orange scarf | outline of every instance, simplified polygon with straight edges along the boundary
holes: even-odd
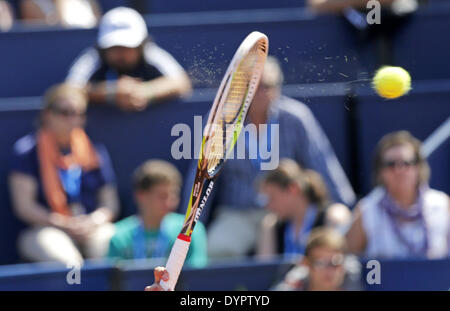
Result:
[[[59,177],[58,168],[66,170],[72,165],[76,164],[82,167],[83,171],[89,171],[99,167],[99,160],[96,152],[89,138],[83,129],[77,128],[71,131],[70,144],[71,153],[66,155],[61,154],[53,134],[49,130],[42,129],[38,132],[37,139],[37,148],[40,171],[44,194],[48,203],[54,212],[60,213],[66,215],[71,214],[67,201],[67,196]]]

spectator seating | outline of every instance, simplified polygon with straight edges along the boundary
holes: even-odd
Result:
[[[325,16],[317,17],[303,7],[293,9],[276,9],[265,11],[254,10],[225,12],[203,12],[147,15],[147,19],[151,33],[159,44],[173,54],[186,69],[190,75],[196,87],[213,87],[217,85],[238,44],[245,35],[254,30],[264,31],[270,37],[270,53],[280,57],[288,84],[350,81],[369,76],[376,69],[374,42],[369,42],[363,47],[348,24],[343,18]],[[83,49],[95,43],[96,30],[43,28],[30,30],[19,28],[10,32],[0,34],[0,59],[5,62],[0,73],[0,80],[4,81],[0,87],[0,97],[27,96],[40,96],[48,86],[64,79],[70,64]],[[450,5],[447,10],[441,8],[434,10],[430,9],[419,12],[403,30],[399,32],[394,54],[398,64],[410,70],[414,79],[440,79],[449,78],[450,69],[446,63],[437,63],[444,58],[450,43],[437,37],[427,35],[435,29],[448,29],[450,25]],[[429,48],[420,49],[413,48],[417,42]]]
[[[91,261],[79,273],[79,279],[75,274],[74,267],[66,267],[51,263],[39,263],[10,265],[0,266],[0,291],[64,291],[71,290],[102,291],[111,290],[115,279],[115,268],[111,263],[100,261],[99,262]],[[73,283],[72,285],[67,282],[68,277],[73,282],[78,282],[81,284]]]
[[[321,124],[346,172],[351,176],[354,170],[358,169],[359,181],[363,183],[362,194],[367,193],[370,189],[371,158],[375,144],[387,132],[406,128],[422,140],[429,136],[450,114],[450,107],[448,101],[450,90],[445,80],[440,84],[435,81],[427,83],[415,83],[411,94],[398,100],[388,101],[375,96],[372,90],[367,86],[358,90],[356,111],[357,125],[356,129],[357,141],[353,142],[349,137],[350,129],[348,125],[350,114],[345,101],[347,89],[345,84],[295,85],[286,85],[284,93],[300,100],[309,106]],[[195,115],[204,115],[209,108],[215,93],[215,89],[195,90],[192,99],[184,101],[177,101],[151,107],[144,112],[136,113],[126,113],[115,109],[100,107],[93,107],[89,109],[87,129],[93,140],[103,142],[109,150],[116,173],[122,204],[122,217],[135,213],[130,187],[132,170],[148,158],[159,158],[172,160],[184,175],[189,164],[189,160],[173,160],[171,153],[171,145],[178,138],[171,135],[171,128],[178,123],[184,123],[193,128]],[[22,226],[12,213],[8,198],[6,179],[8,161],[14,142],[19,138],[32,130],[38,116],[39,98],[0,99],[0,131],[9,135],[0,135],[0,145],[9,147],[0,149],[0,178],[0,193],[2,210],[0,220],[0,234],[10,239],[0,239],[0,264],[14,263],[17,259],[15,253],[15,237]],[[432,170],[431,186],[449,193],[448,159],[449,152],[448,143],[441,146],[429,159]],[[352,149],[357,153],[360,167],[355,167],[351,160]]]
[[[248,33],[254,30],[262,31],[270,37],[270,52],[279,57],[282,62],[287,83],[332,82],[356,79],[360,62],[356,51],[358,43],[354,40],[345,22],[339,18],[326,17],[315,19],[313,15],[302,9],[278,10],[271,12],[260,11],[256,12],[237,11],[233,13],[197,13],[148,16],[147,20],[150,27],[150,31],[156,42],[169,51],[183,66],[188,72],[192,79],[195,87],[212,87],[217,86],[237,46]],[[66,30],[52,28],[33,31],[14,31],[0,35],[0,59],[10,60],[0,73],[0,79],[6,82],[0,86],[0,97],[27,96],[40,96],[47,87],[65,78],[68,69],[78,54],[85,48],[95,43],[96,30]],[[310,38],[307,42],[299,38]],[[39,79],[35,78],[35,73],[39,73]],[[366,71],[370,69],[360,69]]]
[[[449,67],[443,62],[448,56],[448,52],[450,49],[450,40],[446,40],[435,33],[445,32],[450,30],[450,2],[446,1],[442,1],[430,0],[433,4],[411,18],[408,24],[400,30],[394,41],[394,57],[397,65],[403,67],[409,71],[413,79],[449,79]]]
[[[270,53],[280,57],[288,84],[350,81],[370,76],[376,67],[374,42],[369,42],[363,46],[348,23],[343,18],[326,16],[317,17],[304,8],[256,10],[222,12],[203,12],[163,14],[153,14],[146,17],[152,35],[159,44],[170,52],[186,69],[192,78],[195,87],[216,87],[227,65],[237,46],[244,36],[254,30],[264,31],[270,37]],[[51,28],[33,29],[17,27],[13,31],[0,34],[0,58],[4,63],[0,72],[0,80],[4,81],[0,87],[0,97],[31,96],[40,96],[47,87],[64,79],[71,64],[83,49],[95,43],[96,29],[65,29]],[[450,6],[446,9],[430,9],[419,12],[397,36],[394,54],[398,64],[411,71],[414,80],[449,78],[450,69],[446,63],[438,63],[440,59],[445,59],[445,51],[449,50],[449,43],[436,36],[427,35],[435,29],[448,29],[450,25]],[[427,47],[423,49],[412,48],[417,43]]]
[[[162,13],[185,12],[212,11],[224,11],[242,9],[260,9],[283,8],[291,8],[304,6],[306,2],[305,0],[281,0],[277,1],[263,0],[256,1],[254,0],[248,0],[244,2],[226,1],[210,1],[192,0],[188,1],[178,0],[167,1],[159,0],[97,0],[105,12],[112,8],[119,6],[125,6],[132,7],[143,13]]]
[[[450,279],[448,275],[445,271],[449,271],[450,265],[450,260],[380,260],[380,284],[368,284],[366,281],[367,274],[371,269],[364,269],[367,265],[367,260],[362,260],[363,270],[362,280],[366,290],[375,291],[446,291],[450,290]]]

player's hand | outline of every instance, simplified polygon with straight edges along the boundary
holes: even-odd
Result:
[[[128,76],[125,76],[120,78],[117,82],[116,99],[117,105],[122,109],[128,111],[138,111],[142,110],[146,108],[148,102],[143,91],[142,81]]]
[[[151,286],[147,286],[145,289],[145,291],[165,291],[161,286],[160,284],[159,284],[161,280],[163,280],[167,282],[169,279],[169,274],[164,267],[159,267],[161,266],[154,268],[154,276],[155,282]]]

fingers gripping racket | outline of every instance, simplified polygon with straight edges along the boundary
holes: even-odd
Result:
[[[234,55],[218,90],[205,127],[203,131],[203,138],[194,182],[183,226],[181,231],[173,246],[166,265],[166,269],[169,273],[169,282],[161,281],[160,285],[166,290],[174,290],[188,251],[193,230],[213,188],[214,182],[227,158],[231,153],[241,131],[248,110],[260,81],[268,51],[268,38],[260,32],[252,32],[243,41]]]

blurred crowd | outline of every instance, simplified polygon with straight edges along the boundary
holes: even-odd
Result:
[[[96,0],[0,1],[0,29],[7,30],[12,26],[15,15],[24,21],[80,27],[99,27],[96,46],[87,47],[68,69],[66,80],[48,89],[43,98],[43,104],[36,130],[20,139],[14,144],[9,176],[10,193],[15,214],[29,226],[18,237],[18,250],[25,261],[52,261],[81,266],[86,258],[110,258],[114,260],[128,260],[167,257],[182,225],[196,167],[196,159],[183,177],[169,159],[150,159],[135,169],[133,176],[133,197],[137,207],[136,214],[119,220],[120,203],[110,157],[104,145],[92,142],[84,129],[88,105],[116,106],[123,110],[139,112],[150,105],[189,95],[192,88],[189,78],[182,66],[149,36],[145,22],[141,15],[131,8],[118,7],[102,15]],[[306,105],[282,94],[283,73],[276,58],[268,57],[262,79],[248,114],[248,122],[255,124],[279,124],[280,161],[278,167],[267,171],[261,170],[261,159],[232,159],[227,162],[215,188],[206,211],[210,211],[195,228],[186,263],[193,267],[203,267],[213,260],[228,259],[285,257],[298,263],[272,289],[277,290],[324,290],[359,289],[359,258],[444,258],[450,256],[450,202],[447,194],[429,187],[430,169],[421,152],[421,142],[406,131],[388,133],[379,141],[373,156],[373,190],[359,201],[320,124]],[[309,1],[312,7],[321,11],[343,11],[332,6],[332,1]],[[386,5],[402,2],[405,7],[415,1],[394,0],[382,2]]]

